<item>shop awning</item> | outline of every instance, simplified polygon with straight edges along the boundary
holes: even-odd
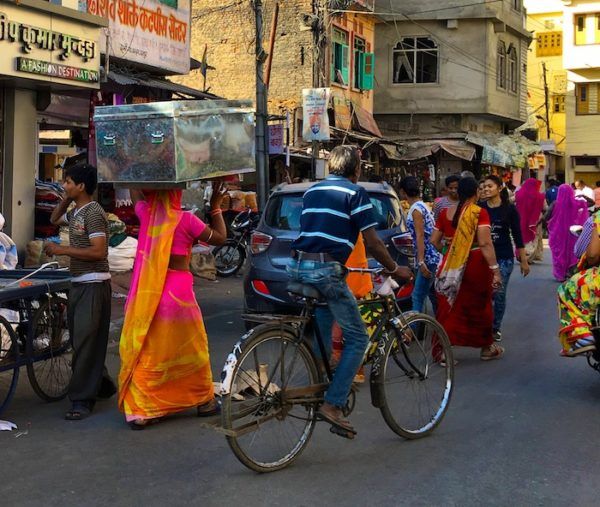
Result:
[[[481,133],[469,132],[466,139],[470,143],[483,147],[481,163],[507,168],[511,167],[526,168],[528,163],[527,157],[540,151],[540,145],[519,134],[509,135],[494,133]]]
[[[381,143],[380,145],[384,152],[387,158],[391,160],[398,160],[398,161],[402,160],[402,151],[396,144],[391,144]]]
[[[467,161],[471,161],[475,155],[475,148],[471,145],[463,140],[447,139],[431,139],[429,140],[422,140],[406,143],[404,146],[406,150],[403,155],[400,156],[399,160],[407,161],[411,161],[423,159],[435,154],[441,150],[453,156]]]
[[[167,80],[146,76],[132,76],[126,75],[113,71],[108,71],[108,79],[121,86],[136,86],[153,88],[167,91],[180,96],[185,96],[200,99],[219,99],[219,97],[210,93],[203,92],[199,90]]]
[[[358,121],[359,127],[366,132],[378,137],[382,137],[382,134],[374,118],[373,114],[369,111],[354,103],[353,106],[356,117]]]

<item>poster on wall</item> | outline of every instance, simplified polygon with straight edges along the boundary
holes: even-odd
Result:
[[[142,64],[180,74],[187,74],[190,69],[190,40],[191,34],[190,19],[190,0],[88,0],[88,13],[109,19],[108,38],[101,39],[101,49],[103,53],[128,61]]]
[[[316,88],[312,89],[303,89],[303,140],[308,142],[317,141],[330,141],[330,133],[328,113],[328,108],[330,93],[330,88]]]

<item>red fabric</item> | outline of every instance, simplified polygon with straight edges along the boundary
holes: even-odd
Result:
[[[437,319],[447,332],[453,346],[486,347],[493,343],[493,313],[492,300],[493,292],[492,285],[493,275],[480,249],[475,249],[470,252],[462,282],[454,305],[450,307],[445,297],[438,294],[438,300]],[[452,237],[455,231],[444,210],[439,216],[437,228],[447,237]],[[490,225],[489,214],[482,208],[478,226]]]
[[[516,205],[520,218],[522,235],[524,243],[527,244],[535,239],[537,230],[537,223],[542,213],[545,199],[545,195],[540,192],[541,185],[541,181],[531,178],[524,182],[521,188],[516,192],[515,197]]]
[[[452,238],[456,231],[452,224],[452,220],[448,219],[447,215],[448,209],[444,209],[440,214],[436,222],[435,227],[438,230],[443,234],[444,238]],[[490,218],[487,210],[482,208],[480,212],[479,218],[478,227],[483,226],[490,226],[491,224]],[[476,238],[474,243],[477,243]]]

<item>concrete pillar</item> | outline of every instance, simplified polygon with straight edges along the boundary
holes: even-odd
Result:
[[[2,193],[3,191],[2,212],[6,221],[5,231],[16,243],[19,253],[19,263],[24,263],[24,253],[26,244],[34,238],[35,196],[35,180],[38,161],[38,136],[36,102],[36,92],[31,90],[11,89],[5,89],[4,114],[4,156]]]

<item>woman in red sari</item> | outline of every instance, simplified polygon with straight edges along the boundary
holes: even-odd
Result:
[[[487,211],[475,205],[479,183],[473,178],[462,178],[459,183],[459,204],[441,212],[430,241],[444,256],[437,275],[436,286],[438,301],[437,319],[447,332],[452,345],[481,348],[480,358],[484,361],[501,358],[505,350],[493,342],[493,315],[492,302],[493,290],[501,285],[501,276],[491,237],[490,220]]]

